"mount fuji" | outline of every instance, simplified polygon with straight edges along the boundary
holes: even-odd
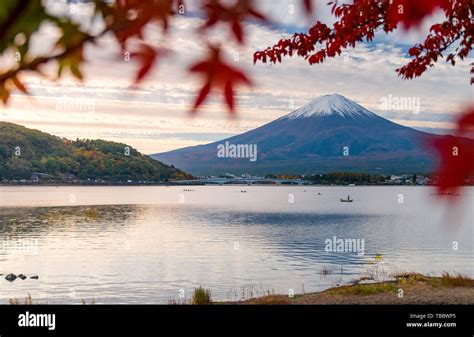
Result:
[[[153,158],[196,175],[212,175],[228,173],[240,174],[247,173],[262,175],[269,174],[310,174],[340,171],[350,171],[380,173],[428,173],[433,169],[436,161],[432,151],[426,151],[427,143],[434,138],[452,136],[441,136],[429,134],[394,123],[375,114],[356,103],[338,94],[320,96],[308,104],[287,115],[255,129],[214,143],[190,147],[152,155]],[[251,161],[247,158],[223,156],[218,156],[218,147],[225,145],[256,145],[257,153],[256,160]]]

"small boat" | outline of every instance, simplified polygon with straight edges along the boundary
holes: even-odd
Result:
[[[350,197],[348,194],[347,199],[342,199],[341,197],[340,202],[353,202],[353,199],[350,199]]]

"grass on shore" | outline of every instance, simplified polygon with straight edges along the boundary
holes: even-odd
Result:
[[[46,302],[34,302],[30,293],[27,293],[29,294],[22,299],[20,298],[10,298],[9,300],[9,304],[12,305],[34,305],[49,304]],[[90,304],[95,306],[96,302],[95,298],[91,298],[93,299],[88,304],[82,297],[81,300],[81,304],[84,305]]]
[[[427,276],[420,273],[405,273],[394,275],[395,280],[372,283],[355,283],[351,285],[345,285],[331,288],[321,292],[296,295],[292,298],[284,295],[273,295],[241,301],[240,303],[247,304],[258,304],[262,305],[273,304],[286,304],[303,303],[312,304],[314,297],[324,298],[329,303],[340,303],[336,300],[344,299],[348,300],[353,299],[362,299],[379,298],[380,295],[386,294],[390,297],[397,297],[398,293],[400,289],[409,290],[416,294],[420,286],[439,289],[440,291],[457,288],[458,289],[474,287],[474,279],[468,276],[460,274],[452,274],[445,272],[439,277]]]
[[[418,282],[425,283],[433,287],[474,287],[474,279],[461,274],[452,274],[444,272],[441,277],[431,277],[416,273],[406,273],[395,275],[396,281],[388,281],[376,283],[347,285],[329,289],[326,293],[336,295],[368,295],[380,293],[396,292],[401,288],[414,285]]]
[[[211,296],[211,292],[209,289],[205,289],[200,286],[194,290],[194,291],[192,299],[192,304],[197,305],[202,305],[211,304],[212,302]]]
[[[9,304],[12,305],[30,305],[34,304],[32,299],[31,294],[28,293],[28,294],[24,299],[12,298],[9,299]]]
[[[342,286],[334,288],[327,290],[327,293],[333,295],[368,295],[380,293],[396,292],[398,288],[395,282],[381,282],[383,283],[363,284],[359,284]]]
[[[442,277],[441,278],[441,285],[447,287],[474,287],[474,279],[471,278],[467,276],[460,274],[451,275],[448,273],[443,273]]]
[[[468,276],[459,273],[455,274],[451,274],[447,272],[443,272],[441,277],[431,277],[427,276],[417,273],[404,273],[395,275],[395,277],[401,285],[412,285],[418,282],[422,282],[430,285],[433,287],[474,287],[474,279]]]

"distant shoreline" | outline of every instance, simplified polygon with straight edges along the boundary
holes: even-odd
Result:
[[[120,183],[116,182],[104,183],[63,183],[65,182],[57,183],[7,183],[1,182],[0,186],[26,186],[53,187],[77,186],[101,186],[105,187],[110,186],[182,186],[180,185],[171,183],[167,182],[168,183],[153,183],[143,184],[135,183],[137,184],[131,183]],[[181,185],[183,186],[190,186],[188,185]]]
[[[254,186],[265,187],[374,187],[393,186],[416,187],[434,187],[437,185],[433,185],[395,184],[357,184],[353,185],[345,184],[310,184],[306,185],[288,184],[234,184],[230,183],[218,184],[213,184],[199,183],[189,184],[168,182],[164,183],[146,183],[141,184],[137,183],[114,183],[109,183],[57,183],[59,184],[51,183],[0,183],[0,186],[30,186],[48,187],[83,186],[100,186],[104,187],[111,186],[138,187],[136,186],[217,186],[215,187],[224,186],[246,186],[250,187]],[[462,187],[474,186],[474,185],[462,185]]]

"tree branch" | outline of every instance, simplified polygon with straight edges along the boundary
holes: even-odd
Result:
[[[17,0],[17,4],[9,14],[4,22],[0,23],[0,41],[3,41],[8,34],[9,31],[13,26],[17,20],[28,7],[29,7],[32,0]],[[37,1],[39,0],[34,0]]]

